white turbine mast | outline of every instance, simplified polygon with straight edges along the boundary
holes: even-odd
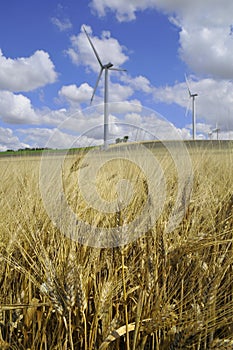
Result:
[[[212,130],[212,133],[216,133],[216,139],[218,140],[220,138],[218,137],[219,135],[220,127],[219,129],[217,122],[216,124],[216,128]]]
[[[188,80],[185,74],[185,77],[187,88],[189,95],[189,96],[192,100],[192,139],[195,140],[196,138],[196,119],[195,98],[199,95],[196,93],[191,93],[191,91],[189,85]]]
[[[109,70],[120,71],[126,71],[125,69],[115,68],[113,68],[113,64],[110,62],[106,64],[103,64],[87,32],[84,26],[83,27],[84,31],[91,46],[93,50],[98,62],[100,66],[100,71],[96,82],[90,102],[92,103],[95,94],[100,80],[103,72],[103,70],[105,74],[104,87],[104,149],[105,151],[108,147],[108,132],[109,134],[108,126],[109,122],[108,121],[109,116],[108,105],[108,98],[109,100],[108,91],[108,72]]]

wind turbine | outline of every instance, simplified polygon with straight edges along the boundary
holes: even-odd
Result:
[[[219,127],[218,129],[218,124],[216,122],[216,128],[212,130],[212,133],[216,133],[216,137],[218,141],[218,137],[220,129]]]
[[[113,68],[113,64],[110,62],[106,64],[103,64],[91,40],[84,26],[83,27],[84,31],[91,46],[93,50],[98,62],[100,66],[100,71],[95,85],[91,99],[91,104],[92,102],[95,94],[101,77],[104,70],[105,75],[104,88],[104,149],[106,150],[108,146],[107,143],[109,130],[108,129],[108,119],[109,115],[108,106],[108,72],[109,70],[122,71],[126,71],[125,69],[115,68]]]
[[[188,91],[189,95],[189,96],[192,100],[192,137],[194,141],[196,138],[196,117],[195,102],[195,98],[199,95],[196,93],[191,93],[191,91],[189,85],[188,80],[186,76],[185,74],[185,78]]]

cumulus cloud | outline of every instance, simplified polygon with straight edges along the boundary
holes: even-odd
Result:
[[[133,78],[128,75],[122,75],[120,78],[121,81],[127,84],[134,90],[141,91],[145,93],[152,93],[153,91],[152,87],[149,80],[145,77],[140,75]]]
[[[149,8],[162,11],[168,15],[172,23],[178,27],[180,31],[180,44],[179,53],[181,58],[194,73],[221,79],[233,79],[233,62],[231,54],[233,50],[232,20],[233,4],[232,0],[199,0],[193,1],[181,0],[177,1],[169,0],[146,0],[130,2],[126,2],[123,0],[114,1],[100,0],[92,0],[91,5],[92,9],[97,12],[99,16],[104,16],[109,11],[113,11],[119,21],[129,21],[136,18],[137,11],[142,11]]]
[[[0,151],[12,150],[16,150],[20,148],[24,148],[29,146],[28,144],[22,143],[16,135],[14,135],[13,129],[0,127]]]
[[[75,136],[71,135],[67,133],[63,132],[56,128],[52,129],[46,128],[31,128],[29,129],[18,129],[18,133],[19,133],[23,136],[24,141],[32,145],[36,145],[39,147],[47,147],[49,142],[49,146],[53,148],[64,148],[69,147],[70,143],[71,143],[75,140]]]
[[[102,143],[98,139],[90,137],[84,134],[82,135],[75,135],[73,134],[58,128],[51,128],[53,129],[45,128],[31,128],[26,130],[20,129],[17,131],[22,135],[23,139],[31,145],[37,145],[37,147],[41,147],[58,148],[65,149],[75,147],[86,147],[92,145],[97,145]]]
[[[119,21],[124,21],[136,19],[137,12],[146,10],[147,9],[154,9],[161,10],[170,15],[177,16],[180,20],[185,18],[194,23],[198,19],[204,22],[220,23],[221,24],[232,19],[231,12],[233,4],[232,4],[231,0],[222,0],[221,3],[217,0],[197,0],[194,2],[183,0],[174,1],[174,0],[138,0],[125,3],[125,0],[92,0],[90,4],[91,8],[100,16],[105,16],[110,11],[114,12]]]
[[[45,86],[47,84],[55,82],[57,78],[57,74],[53,63],[50,58],[48,53],[42,50],[36,51],[32,56],[28,57],[22,57],[13,59],[11,58],[6,58],[0,49],[0,89],[7,90],[14,92],[24,92],[33,90],[39,87]]]
[[[39,120],[40,120],[40,125],[55,126],[57,126],[64,122],[69,116],[70,112],[69,109],[64,108],[56,109],[52,110],[48,108],[42,108],[44,109],[40,110],[37,112]]]
[[[180,34],[180,40],[181,46],[179,50],[181,57],[185,62],[195,73],[222,79],[233,79],[233,63],[231,55],[233,48],[233,37],[229,33],[229,26],[214,27],[196,27],[193,29],[189,27],[182,27]]]
[[[109,109],[112,114],[119,115],[130,113],[135,113],[133,112],[140,113],[142,110],[142,106],[140,101],[135,99],[136,100],[124,101],[118,102],[114,103],[114,102],[109,104]]]
[[[79,87],[74,84],[66,86],[63,86],[59,92],[59,96],[66,99],[70,104],[74,103],[78,103],[80,104],[84,102],[90,102],[91,98],[93,94],[93,88],[86,83],[82,83]],[[133,95],[134,91],[129,85],[124,85],[117,83],[113,83],[109,80],[109,102],[113,102],[124,101]],[[96,92],[94,100],[92,104],[97,103],[103,103],[103,98],[104,92],[103,81],[100,81],[99,86]],[[103,97],[98,97],[100,92]]]
[[[124,101],[131,97],[133,95],[134,91],[129,85],[124,85],[117,83],[110,83],[109,86],[109,91],[111,92],[109,97],[109,101],[111,102],[115,102]]]
[[[121,66],[128,60],[128,56],[124,53],[125,49],[123,46],[121,46],[117,39],[111,37],[111,33],[107,31],[102,32],[101,38],[92,35],[92,30],[90,26],[85,26],[86,30],[91,38],[91,39],[102,62],[104,64],[111,62],[116,66]],[[74,35],[70,38],[71,44],[70,48],[66,51],[68,55],[71,59],[74,64],[80,64],[84,65],[90,69],[95,72],[99,72],[100,68],[99,64],[91,47],[87,39],[86,35],[83,30],[81,33],[76,36]]]
[[[233,83],[228,80],[221,80],[221,81],[210,78],[202,79],[192,79],[189,76],[189,84],[192,93],[198,93],[196,100],[196,111],[199,118],[204,120],[213,127],[217,122],[223,131],[233,129],[233,122],[231,116],[233,113]],[[189,108],[191,114],[191,104],[185,81],[174,85],[158,88],[154,88],[154,97],[156,101],[170,104],[175,103],[180,106],[185,108]],[[185,119],[185,113],[184,115],[184,121]]]
[[[75,134],[79,135],[84,133],[91,128],[97,125],[103,124],[103,115],[102,106],[97,105],[83,109],[79,109],[75,107],[70,108],[66,110],[67,109],[54,110],[46,111],[48,112],[41,117],[41,125],[48,125],[59,128],[60,130],[71,131]]]
[[[190,2],[183,0],[176,2],[169,0],[156,0],[157,6],[171,15],[173,23],[179,27],[180,31],[180,48],[179,50],[180,56],[189,67],[197,74],[220,79],[232,79],[233,75],[233,61],[231,55],[233,49],[232,20],[233,2],[230,0],[224,0],[220,2],[217,0],[208,0],[204,1],[200,0]]]
[[[47,110],[42,116],[42,111],[38,111],[38,117],[40,121],[40,125],[50,125],[51,128],[40,127],[23,129],[18,129],[17,132],[20,136],[21,143],[33,147],[47,147],[49,142],[50,147],[56,148],[73,147],[102,144],[103,142],[103,124],[104,118],[103,103],[81,110],[73,109]],[[149,109],[145,109],[138,100],[125,101],[109,103],[109,128],[113,142],[118,137],[122,137],[129,134],[131,140],[142,139],[147,139],[155,137],[163,139],[171,139],[177,137],[177,135],[184,135],[186,139],[190,133],[190,126],[189,125],[181,131],[175,127],[171,127],[170,123],[161,119],[156,113]],[[131,126],[129,131],[128,123]],[[139,128],[142,128],[141,133]]]
[[[4,122],[12,124],[38,124],[39,120],[37,115],[31,104],[31,102],[28,98],[21,94],[14,94],[8,91],[0,91],[0,117]]]
[[[205,136],[214,128],[217,122],[221,130],[219,137],[232,137],[233,122],[231,117],[233,113],[233,84],[231,80],[233,76],[233,61],[231,57],[233,50],[233,37],[232,22],[233,2],[229,0],[197,0],[193,2],[185,0],[145,0],[128,2],[121,0],[91,0],[91,8],[100,16],[105,16],[109,11],[113,11],[120,22],[135,20],[138,12],[148,9],[162,11],[179,30],[179,55],[193,75],[189,77],[191,91],[199,94],[196,100],[197,120],[197,131],[200,138]],[[59,93],[59,103],[66,101],[70,104],[67,110],[63,108],[56,110],[44,109],[39,111],[34,109],[29,99],[21,94],[13,93],[30,91],[56,81],[57,75],[54,65],[46,51],[38,50],[31,57],[9,58],[5,57],[0,49],[0,99],[0,117],[5,123],[46,125],[53,128],[32,128],[22,129],[18,131],[22,138],[22,143],[11,129],[0,129],[0,143],[4,149],[9,148],[19,148],[29,144],[33,145],[44,146],[49,138],[53,137],[53,147],[66,147],[72,142],[99,143],[103,136],[103,98],[104,88],[102,79],[96,92],[95,105],[84,110],[78,110],[81,104],[89,101],[94,89],[85,82],[79,86],[74,84],[61,87]],[[153,87],[148,79],[143,76],[132,77],[125,73],[111,72],[109,82],[109,98],[111,103],[109,109],[111,122],[116,123],[123,121],[140,126],[153,133],[159,132],[162,138],[172,138],[165,122],[159,121],[153,113],[145,115],[141,102],[137,100],[131,100],[137,96],[135,92],[150,94],[154,97],[155,102],[170,104],[174,103],[183,108],[184,114],[180,116],[186,125],[183,129],[174,128],[185,139],[191,139],[191,105],[185,81],[175,83],[173,86]],[[117,67],[124,68],[124,64],[129,59],[126,48],[107,31],[93,35],[91,26],[85,26],[94,44],[103,64],[111,62]],[[99,64],[83,30],[70,38],[70,46],[66,52],[74,64],[86,66],[87,70],[96,72],[96,79],[100,68]],[[72,25],[70,21],[61,16],[57,15],[51,19],[53,24],[61,31],[70,29]],[[113,135],[123,136],[128,130],[114,124],[111,130]],[[185,117],[185,110],[189,106],[190,113]],[[118,84],[113,78],[118,77]]]
[[[42,126],[45,123],[56,126],[51,128],[45,127],[31,127],[26,129],[22,128],[16,130],[17,136],[9,129],[0,129],[0,145],[2,150],[9,149],[15,149],[27,147],[44,147],[61,148],[80,147],[103,144],[103,104],[95,107],[77,111],[69,116],[68,111],[64,109],[48,112],[45,116],[41,116]],[[139,101],[134,101],[130,102],[128,101],[124,102],[110,103],[109,110],[109,122],[110,136],[113,143],[117,137],[129,136],[131,141],[136,140],[148,140],[153,138],[172,139],[183,136],[190,139],[190,133],[187,127],[181,130],[174,127],[151,110],[143,108]]]
[[[61,32],[66,31],[72,28],[72,24],[71,21],[67,18],[60,19],[56,17],[52,17],[51,20],[51,21]]]
[[[68,102],[73,103],[73,102],[80,103],[85,102],[89,100],[90,101],[93,91],[92,87],[91,87],[86,83],[84,83],[79,86],[78,86],[74,84],[66,86],[63,86],[59,92],[59,96],[66,99]]]
[[[154,8],[156,5],[156,1],[151,0],[147,0],[137,1],[131,2],[123,0],[92,0],[90,5],[94,12],[96,12],[100,17],[105,16],[108,11],[110,10],[115,12],[116,13],[116,17],[120,22],[125,21],[130,21],[135,19],[136,17],[136,12],[139,11],[145,10],[147,8]]]

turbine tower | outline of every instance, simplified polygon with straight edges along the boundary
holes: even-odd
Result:
[[[91,46],[93,50],[98,62],[100,66],[100,71],[95,85],[91,99],[91,104],[92,102],[95,94],[101,77],[104,70],[105,75],[104,84],[104,150],[106,150],[108,146],[107,142],[108,140],[108,132],[109,134],[108,125],[108,119],[109,115],[108,106],[108,72],[109,70],[122,71],[126,71],[125,69],[115,68],[113,68],[113,64],[110,62],[106,64],[103,64],[91,40],[84,26],[83,27],[84,31]]]
[[[195,102],[195,98],[199,95],[196,93],[191,93],[191,91],[189,87],[188,79],[187,78],[185,74],[185,78],[188,91],[189,95],[189,96],[192,100],[192,139],[195,140],[196,138],[196,117]]]
[[[219,129],[217,122],[216,124],[216,128],[212,130],[212,133],[216,133],[216,139],[218,140],[220,138],[218,137],[219,135],[220,127]]]

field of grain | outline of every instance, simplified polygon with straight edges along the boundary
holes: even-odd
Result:
[[[41,195],[40,184],[41,156],[0,157],[0,218],[0,349],[29,350],[105,350],[125,350],[233,349],[233,151],[232,144],[222,146],[218,143],[213,147],[189,147],[193,173],[192,191],[182,219],[173,231],[168,232],[166,228],[177,193],[177,175],[170,156],[162,149],[156,151],[165,174],[167,191],[163,208],[155,224],[149,230],[127,244],[108,248],[89,246],[71,239],[54,224],[46,211]],[[113,164],[109,163],[99,172],[95,182],[99,192],[106,201],[117,199],[116,185],[120,178],[131,181],[136,190],[129,206],[107,214],[99,213],[97,209],[88,207],[77,187],[77,175],[80,168],[89,166],[82,162],[82,155],[74,154],[66,157],[62,168],[64,191],[67,203],[88,224],[98,227],[123,229],[125,224],[139,215],[148,196],[147,179],[136,166],[119,159]]]

